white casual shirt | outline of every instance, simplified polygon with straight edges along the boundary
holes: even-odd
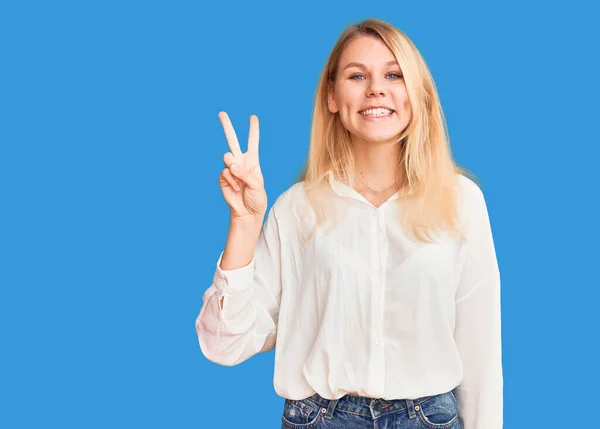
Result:
[[[336,228],[328,234],[320,233],[306,243],[302,238],[314,224],[304,195],[302,182],[294,184],[279,196],[268,213],[252,260],[246,267],[222,271],[219,256],[212,283],[202,297],[203,303],[195,323],[201,351],[208,360],[226,366],[236,365],[259,353],[275,349],[274,388],[279,396],[290,399],[302,399],[316,393],[327,399],[337,399],[348,393],[384,399],[413,399],[455,390],[464,429],[500,429],[503,421],[503,383],[501,349],[500,277],[486,203],[479,187],[467,177],[459,175],[459,217],[467,242],[444,233],[438,234],[436,243],[428,244],[410,240],[401,226],[397,212],[403,205],[391,203],[398,198],[397,193],[377,208],[357,192],[329,175],[329,181],[335,201],[346,209]],[[223,310],[218,304],[224,296]]]

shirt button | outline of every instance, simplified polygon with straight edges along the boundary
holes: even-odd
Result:
[[[375,345],[380,346],[381,344],[381,340],[379,339],[377,339],[374,341]]]

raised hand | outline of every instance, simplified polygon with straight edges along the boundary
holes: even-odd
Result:
[[[250,118],[250,123],[247,152],[242,153],[236,134],[228,115],[224,112],[219,112],[218,116],[223,127],[230,151],[225,154],[223,158],[225,166],[219,177],[219,183],[224,197],[230,208],[232,218],[260,217],[264,216],[267,206],[267,197],[264,186],[264,181],[260,167],[258,151],[259,143],[259,126],[258,117],[253,114]]]

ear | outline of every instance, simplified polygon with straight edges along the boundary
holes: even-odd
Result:
[[[334,98],[334,82],[330,79],[329,78],[327,85],[327,93],[328,107],[330,112],[333,113],[337,113],[339,110]]]

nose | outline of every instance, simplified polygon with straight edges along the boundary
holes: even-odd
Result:
[[[370,81],[368,86],[367,87],[367,96],[371,97],[374,96],[380,96],[385,95],[385,81],[382,79],[377,77],[373,77]]]

